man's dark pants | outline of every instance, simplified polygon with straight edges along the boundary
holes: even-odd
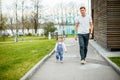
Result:
[[[78,34],[79,42],[79,46],[80,50],[81,60],[85,60],[87,53],[88,47],[89,37],[89,33],[87,34]]]

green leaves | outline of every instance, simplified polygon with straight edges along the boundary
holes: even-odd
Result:
[[[45,36],[47,37],[49,32],[51,32],[51,33],[55,31],[56,29],[57,28],[53,26],[55,25],[51,22],[45,24],[47,25],[43,27]]]
[[[0,19],[0,30],[5,30],[6,26],[7,17],[6,19],[6,17],[2,17],[2,19]]]

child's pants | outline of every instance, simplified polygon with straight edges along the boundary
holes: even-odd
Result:
[[[61,62],[63,59],[63,52],[57,52],[56,55],[56,59],[59,60],[59,57]]]

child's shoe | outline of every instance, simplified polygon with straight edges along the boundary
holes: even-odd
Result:
[[[57,58],[55,62],[58,63],[59,61]]]
[[[63,61],[60,61],[60,63],[63,63]]]

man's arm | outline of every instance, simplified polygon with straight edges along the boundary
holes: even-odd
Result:
[[[77,34],[78,28],[79,23],[76,23],[76,25],[75,30]]]
[[[78,27],[79,23],[77,21],[75,28],[75,40],[77,40],[77,36],[76,36],[78,29]]]
[[[93,30],[93,24],[94,23],[90,22],[90,40],[92,38]]]

